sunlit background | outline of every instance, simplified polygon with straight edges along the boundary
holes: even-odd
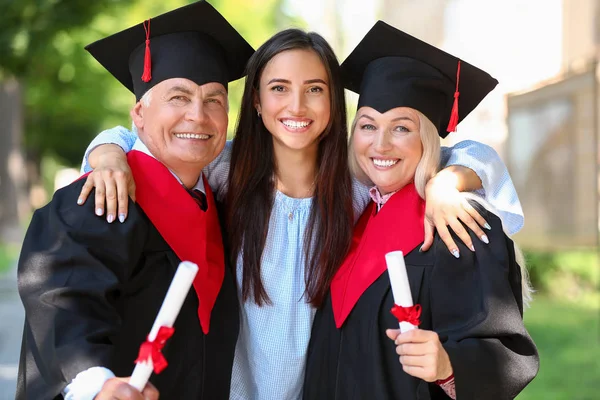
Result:
[[[447,145],[469,138],[494,146],[508,166],[525,211],[525,227],[514,239],[526,252],[531,277],[537,292],[532,307],[525,312],[525,321],[541,352],[541,371],[518,399],[600,399],[600,308],[598,252],[598,141],[599,121],[598,61],[600,38],[600,0],[210,0],[255,48],[279,30],[294,26],[319,32],[332,44],[341,62],[379,18],[490,72],[501,83],[446,141]],[[15,290],[15,263],[21,239],[33,209],[47,203],[55,189],[74,180],[86,145],[97,132],[118,125],[130,126],[128,112],[135,98],[82,49],[86,44],[192,1],[174,0],[0,0],[0,399],[13,398],[22,325],[21,306]],[[230,132],[234,129],[243,81],[230,85]],[[350,117],[355,109],[356,95],[347,93]]]

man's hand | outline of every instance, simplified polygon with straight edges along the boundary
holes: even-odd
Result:
[[[486,221],[465,199],[460,193],[459,172],[450,170],[443,170],[428,182],[426,188],[426,195],[425,238],[421,251],[427,251],[433,243],[435,228],[449,250],[457,259],[460,255],[458,248],[449,231],[448,226],[454,231],[467,247],[474,251],[473,243],[468,233],[462,225],[461,221],[466,225],[485,243],[489,243],[488,238],[480,227],[490,228]],[[469,170],[463,173],[475,173]]]
[[[427,330],[415,329],[401,334],[399,329],[388,329],[385,334],[395,342],[397,354],[405,372],[410,375],[424,380],[430,382],[445,379],[454,373],[447,353],[441,344],[439,337],[435,332]]]
[[[104,214],[104,207],[106,201],[106,217],[108,222],[111,223],[116,220],[118,207],[118,220],[123,223],[127,216],[128,208],[128,196],[135,202],[135,191],[136,189],[131,170],[127,162],[126,155],[121,148],[115,145],[102,145],[95,149],[90,156],[90,160],[94,153],[96,168],[89,174],[78,198],[78,204],[81,205],[85,202],[91,191],[95,186],[95,207],[96,213],[99,217]]]
[[[129,385],[129,377],[124,378],[112,378],[106,381],[102,388],[101,392],[96,395],[95,400],[159,400],[159,392],[151,383],[147,383],[144,389],[141,393],[135,388]]]

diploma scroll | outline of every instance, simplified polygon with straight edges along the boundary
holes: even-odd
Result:
[[[395,304],[402,307],[412,307],[413,303],[411,291],[403,255],[402,251],[395,251],[386,254],[385,257],[393,295],[394,301]],[[408,322],[400,322],[399,324],[401,332],[403,333],[418,327]]]
[[[172,328],[198,271],[198,266],[192,262],[182,261],[179,265],[160,309],[148,336],[148,342],[154,342],[161,328]],[[151,356],[147,361],[137,363],[131,376],[129,384],[142,391],[151,375],[154,369]]]

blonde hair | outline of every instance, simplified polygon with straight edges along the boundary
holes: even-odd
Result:
[[[425,199],[425,188],[427,183],[437,172],[439,168],[440,156],[441,151],[439,134],[434,124],[424,115],[420,112],[413,109],[418,116],[420,123],[420,132],[419,130],[423,153],[415,171],[414,182],[417,191],[422,198]],[[353,147],[353,138],[357,123],[358,113],[354,118],[351,127],[349,147],[349,167],[352,174],[362,183],[367,186],[373,186],[373,183],[359,165]]]

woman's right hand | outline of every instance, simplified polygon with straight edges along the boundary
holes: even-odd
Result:
[[[84,204],[91,191],[95,188],[95,214],[101,217],[105,211],[105,202],[106,204],[106,219],[110,224],[115,220],[117,215],[120,222],[124,222],[127,216],[128,210],[128,196],[135,202],[135,193],[136,189],[131,170],[127,162],[126,154],[120,147],[110,144],[97,147],[90,156],[94,156],[95,162],[90,165],[96,164],[96,168],[89,174],[79,196],[77,203],[80,205]]]

